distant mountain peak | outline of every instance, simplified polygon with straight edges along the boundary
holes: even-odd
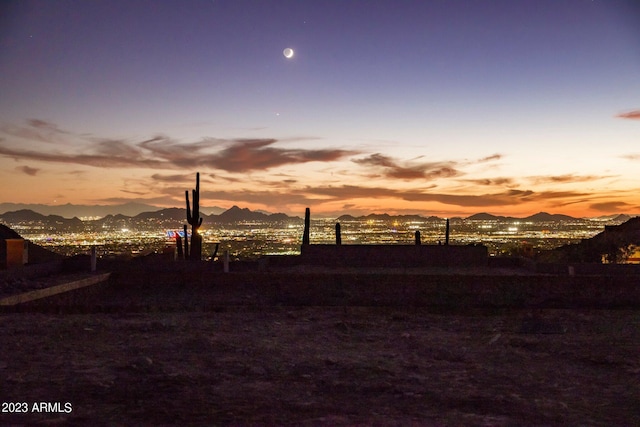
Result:
[[[6,203],[0,203],[0,214],[11,211],[22,210],[30,210],[43,215],[58,215],[64,218],[83,217],[104,217],[110,214],[114,215],[119,214],[134,216],[143,212],[161,209],[161,207],[135,202],[128,202],[128,203],[116,205],[76,205],[69,203],[58,205],[32,204]]]
[[[577,219],[568,215],[558,214],[550,214],[546,212],[541,212],[522,219],[524,220],[533,221],[569,221]]]
[[[253,211],[248,208],[241,208],[234,204],[232,207],[218,214],[206,215],[202,215],[207,223],[229,223],[247,221],[260,221],[269,222],[284,221],[292,219],[299,219],[296,217],[289,217],[288,215],[281,213],[271,214],[260,211]]]
[[[466,220],[487,221],[493,221],[497,220],[504,219],[504,217],[501,217],[484,212],[480,213],[478,213],[473,215],[466,218]]]

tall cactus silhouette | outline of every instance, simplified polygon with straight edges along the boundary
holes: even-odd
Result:
[[[202,252],[202,237],[197,233],[204,219],[200,217],[199,205],[200,193],[200,182],[199,173],[196,174],[196,188],[192,190],[193,205],[193,209],[191,208],[189,198],[189,190],[185,191],[187,215],[187,221],[191,226],[192,231],[191,234],[191,249],[189,253],[185,253],[185,258],[188,258],[192,260],[201,260]],[[185,234],[185,240],[186,238],[186,232]]]
[[[304,227],[302,244],[305,245],[309,245],[310,243],[310,208],[306,208],[305,213]]]
[[[445,245],[449,245],[450,224],[450,223],[448,218],[446,219],[445,234]]]

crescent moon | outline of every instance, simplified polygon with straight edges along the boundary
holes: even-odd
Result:
[[[283,54],[285,57],[289,59],[293,57],[294,55],[294,50],[291,48],[286,48],[285,50],[284,48]]]

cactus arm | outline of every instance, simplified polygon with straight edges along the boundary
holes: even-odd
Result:
[[[191,221],[192,216],[191,211],[189,198],[189,194],[188,190],[186,191],[185,192],[186,203],[187,217],[187,221],[190,225],[192,220]]]

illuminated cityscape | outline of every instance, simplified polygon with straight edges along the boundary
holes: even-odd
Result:
[[[166,218],[161,215],[127,217],[120,215],[101,218],[86,218],[54,222],[41,220],[4,221],[7,225],[32,242],[64,255],[86,254],[95,246],[100,257],[131,256],[174,251],[175,247],[175,235],[182,232],[183,221],[173,214]],[[603,220],[579,219],[556,221],[528,221],[513,219],[470,219],[452,218],[450,244],[461,245],[480,243],[486,245],[491,256],[535,253],[590,238],[602,231],[606,225],[622,223],[620,217]],[[281,221],[241,221],[222,223],[204,222],[200,231],[203,236],[203,257],[210,260],[218,243],[218,257],[228,250],[233,260],[255,259],[265,255],[299,255],[304,222],[299,218],[292,217]],[[346,216],[338,219],[311,219],[311,244],[335,244],[335,222],[341,223],[342,244],[371,244],[406,245],[415,244],[415,231],[420,231],[422,244],[438,244],[444,242],[445,220],[433,217],[424,218],[412,216],[408,219],[379,216],[356,218]]]

